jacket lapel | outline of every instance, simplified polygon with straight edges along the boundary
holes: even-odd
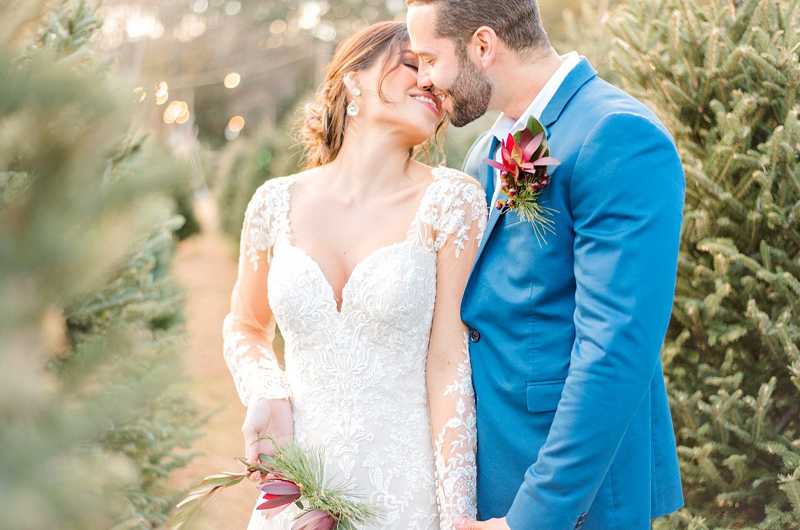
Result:
[[[492,198],[494,194],[494,190],[496,185],[496,179],[493,169],[487,163],[483,161],[486,158],[490,158],[494,157],[495,151],[500,142],[493,136],[486,156],[480,159],[481,169],[480,175],[486,194],[486,201],[490,211],[492,208]]]
[[[476,264],[481,255],[488,239],[501,215],[499,210],[497,210],[491,202],[494,191],[494,179],[495,177],[493,168],[484,162],[485,170],[483,167],[481,171],[485,171],[485,178],[488,178],[487,182],[491,182],[491,196],[489,193],[490,188],[487,187],[487,201],[489,208],[489,215],[487,225],[485,229],[483,237],[480,243],[475,262]]]
[[[549,102],[542,113],[540,120],[543,125],[546,129],[556,122],[565,108],[567,104],[583,85],[596,76],[597,73],[586,58],[582,57],[580,62],[571,70]]]
[[[545,128],[548,140],[550,136],[549,127],[557,121],[567,104],[583,85],[598,74],[586,58],[582,57],[581,61],[571,71],[564,80],[544,110],[540,120]],[[501,215],[499,211],[490,203],[490,213],[485,231],[472,269],[473,273],[491,235]],[[493,169],[487,164],[482,162],[481,169],[482,182],[493,183],[494,175]],[[488,154],[481,159],[485,158],[492,155]],[[487,198],[491,202],[491,195]]]

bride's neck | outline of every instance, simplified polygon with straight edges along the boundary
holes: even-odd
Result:
[[[407,179],[409,167],[409,151],[396,136],[385,131],[380,132],[363,128],[353,127],[347,131],[341,148],[335,160],[326,167],[326,179],[336,188],[347,190],[347,193],[356,198],[364,198],[392,191],[403,186],[402,180]]]

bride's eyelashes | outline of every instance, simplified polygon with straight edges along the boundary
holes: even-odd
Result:
[[[416,71],[418,71],[419,64],[419,60],[416,55],[408,50],[404,52],[402,62],[404,65]]]

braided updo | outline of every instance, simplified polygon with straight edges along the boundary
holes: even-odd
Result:
[[[407,28],[404,22],[381,22],[369,26],[345,39],[337,48],[331,61],[326,69],[325,80],[317,92],[314,102],[307,105],[305,109],[305,117],[300,126],[300,142],[304,149],[304,167],[308,169],[327,164],[336,158],[342,146],[347,120],[346,109],[348,102],[344,79],[347,73],[368,69],[385,56],[387,57],[387,67],[393,51],[398,52],[395,67],[400,65],[400,52],[406,47],[409,40]],[[430,151],[430,142],[416,149],[426,153]],[[380,80],[382,81],[386,74],[392,68],[387,68]],[[436,132],[443,128],[442,123]],[[384,95],[379,93],[382,100]]]

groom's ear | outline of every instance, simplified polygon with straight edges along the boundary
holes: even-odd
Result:
[[[484,69],[488,69],[494,62],[499,48],[500,41],[494,29],[488,26],[480,26],[474,33],[470,43],[476,60]]]

